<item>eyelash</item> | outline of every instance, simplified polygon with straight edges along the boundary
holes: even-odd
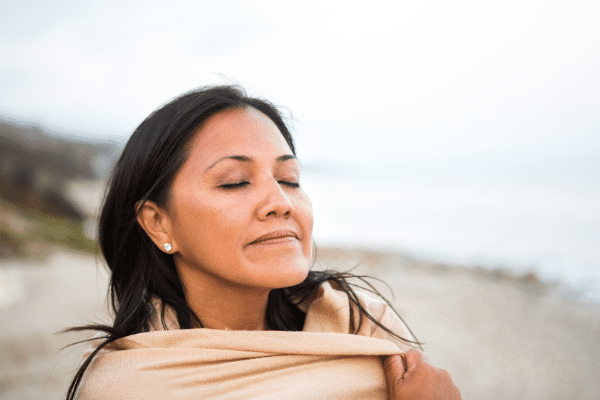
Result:
[[[300,184],[296,182],[284,181],[280,181],[278,182],[292,188],[299,188],[300,186]]]
[[[240,182],[231,184],[224,184],[220,186],[220,187],[224,189],[229,190],[240,188],[245,186],[249,184],[249,182],[245,181]],[[279,181],[279,183],[287,186],[293,188],[298,188],[300,187],[299,183],[287,181]]]
[[[250,183],[244,181],[244,182],[240,182],[231,184],[224,184],[220,186],[221,188],[226,189],[234,189],[242,187]]]

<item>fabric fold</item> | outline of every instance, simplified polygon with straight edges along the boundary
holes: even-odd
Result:
[[[78,394],[78,399],[253,399],[387,399],[387,389],[381,357],[404,352],[410,347],[387,333],[368,320],[364,321],[357,335],[349,333],[353,324],[349,319],[348,296],[325,283],[306,307],[307,317],[303,332],[262,331],[226,331],[209,329],[161,330],[133,335],[117,340],[95,358],[85,376]],[[378,319],[400,336],[411,339],[406,328],[383,301],[361,291],[359,297],[362,304]]]

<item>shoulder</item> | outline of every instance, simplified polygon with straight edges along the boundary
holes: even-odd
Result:
[[[387,303],[380,297],[375,294],[360,288],[354,288],[357,300],[373,319],[362,313],[357,305],[352,302],[346,292],[335,288],[328,282],[324,282],[314,291],[313,296],[300,306],[306,313],[306,319],[303,331],[326,332],[335,332],[362,335],[393,341],[403,350],[409,350],[412,346],[406,342],[399,339],[385,330],[380,325],[385,327],[396,335],[408,340],[415,340],[407,326]],[[373,321],[377,321],[379,325]]]

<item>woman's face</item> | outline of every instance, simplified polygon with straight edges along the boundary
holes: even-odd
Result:
[[[209,118],[192,140],[188,158],[174,179],[168,213],[171,225],[169,235],[174,244],[176,266],[181,274],[216,280],[229,285],[269,289],[292,286],[304,280],[310,268],[313,219],[311,202],[299,184],[299,166],[282,134],[269,118],[253,108],[225,110]]]

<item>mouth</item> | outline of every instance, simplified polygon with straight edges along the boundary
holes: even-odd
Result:
[[[287,229],[279,230],[273,231],[265,235],[261,236],[253,241],[248,244],[250,245],[270,245],[290,243],[296,242],[298,239],[298,235],[294,231]]]

